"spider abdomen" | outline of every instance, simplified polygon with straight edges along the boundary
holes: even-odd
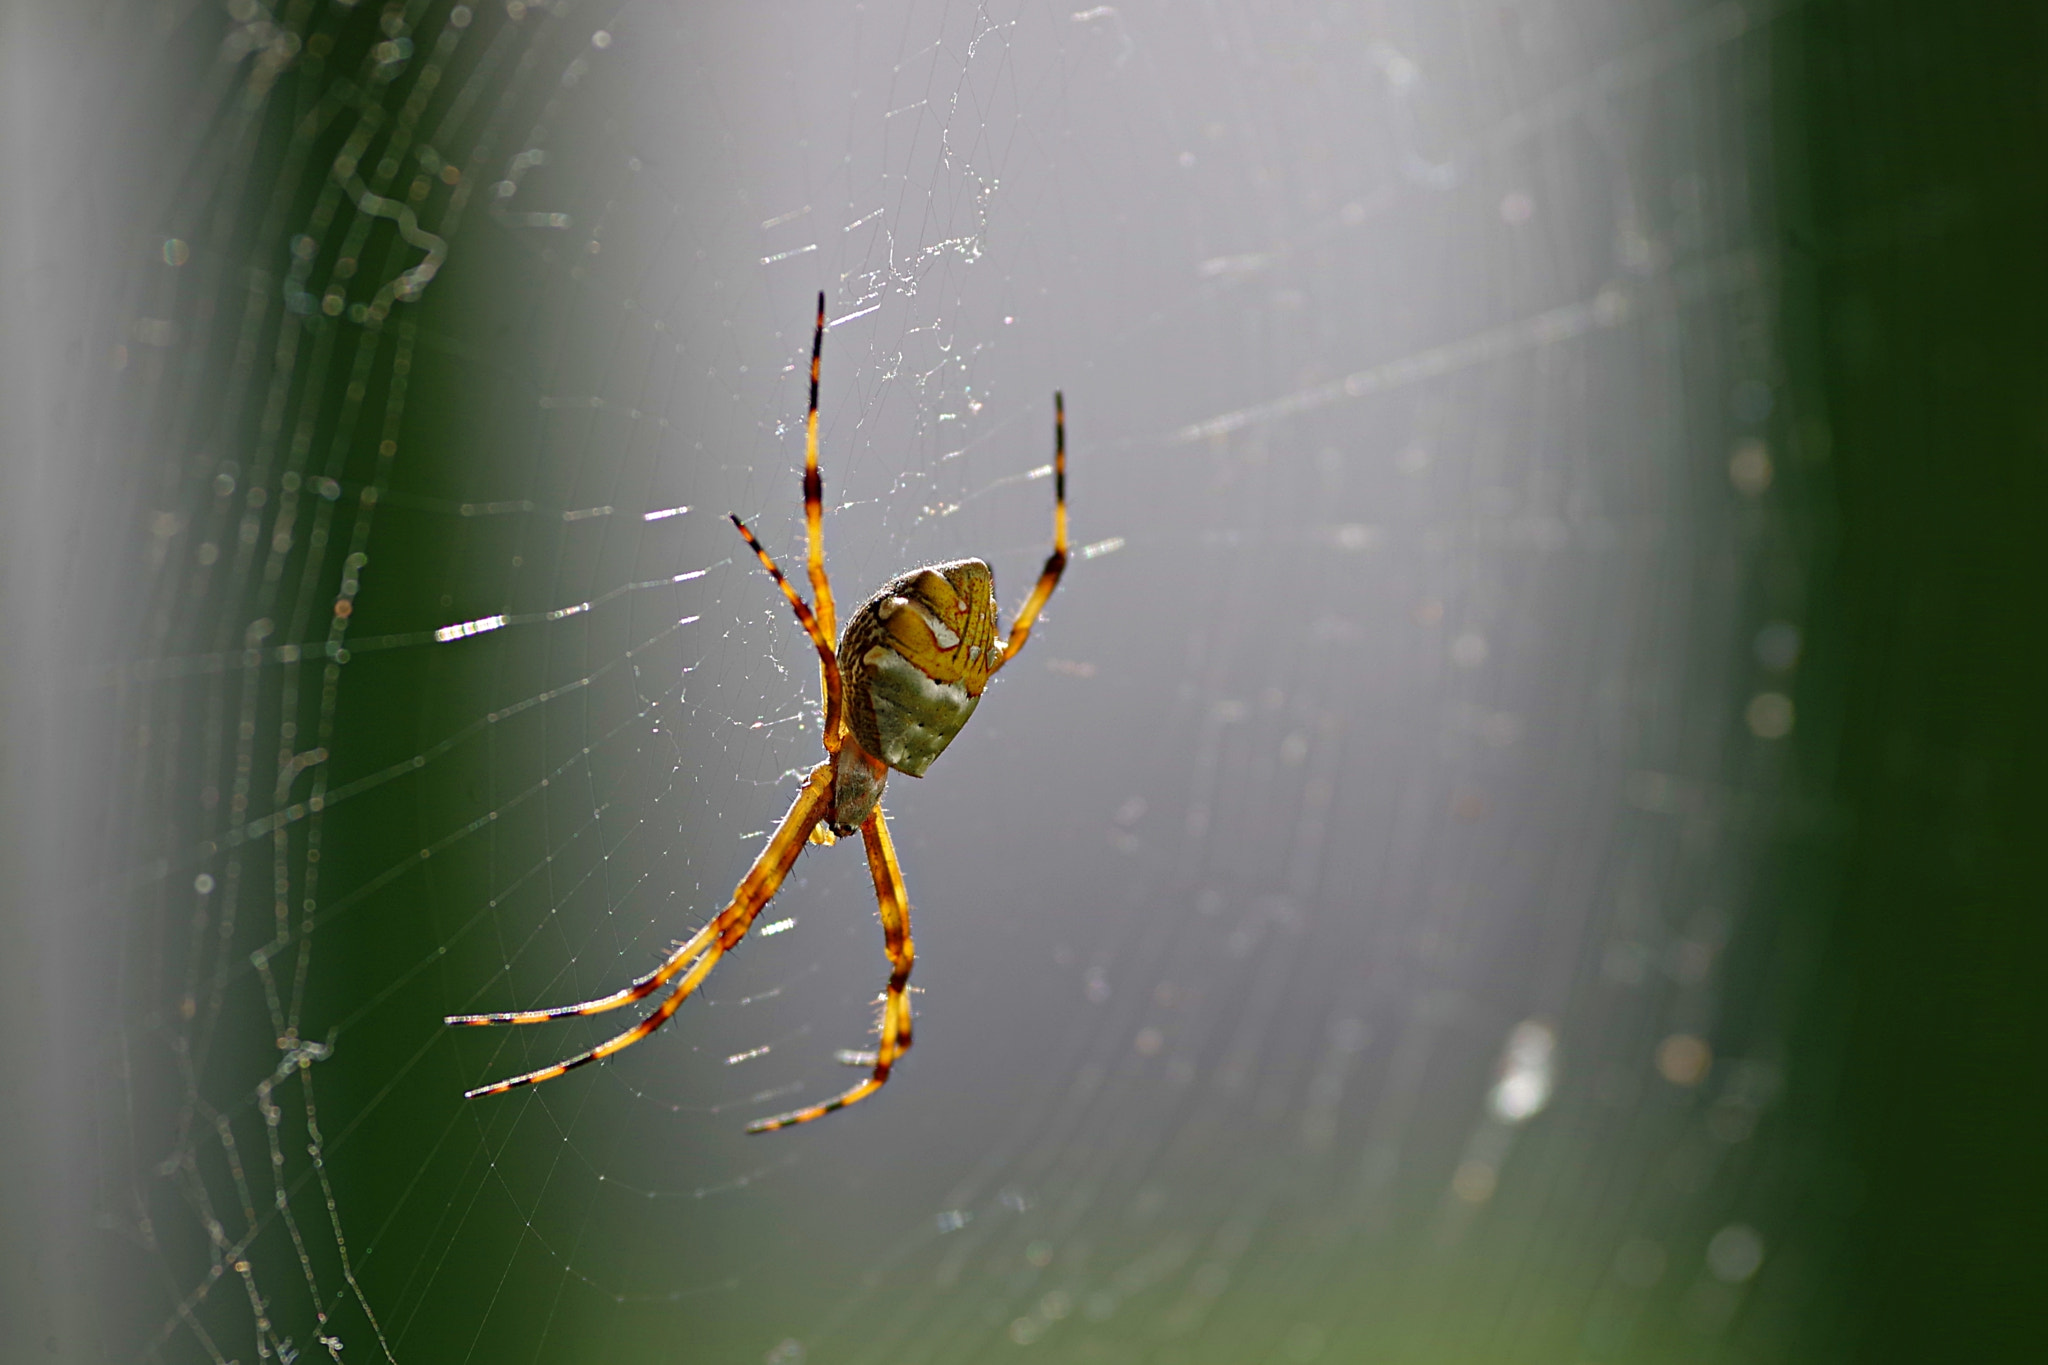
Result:
[[[853,614],[842,635],[838,652],[846,693],[847,725],[863,749],[892,768],[921,777],[973,714],[994,662],[996,612],[992,574],[985,562],[969,559],[912,570],[887,584]]]

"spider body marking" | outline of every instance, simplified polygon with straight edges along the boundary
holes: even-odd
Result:
[[[680,976],[655,1009],[630,1028],[576,1057],[466,1092],[469,1099],[546,1081],[616,1053],[649,1035],[674,1015],[722,957],[743,939],[808,843],[829,844],[858,830],[866,848],[890,967],[877,1045],[873,1051],[841,1051],[838,1061],[870,1069],[869,1077],[830,1101],[758,1121],[747,1131],[770,1132],[822,1118],[879,1090],[913,1039],[907,982],[916,957],[903,878],[880,802],[891,769],[921,778],[973,715],[990,677],[1018,654],[1068,562],[1063,398],[1055,393],[1054,548],[1006,636],[999,635],[992,571],[981,559],[967,559],[917,568],[890,581],[857,608],[835,646],[836,610],[824,564],[822,479],[818,466],[818,390],[826,305],[820,292],[813,339],[803,492],[811,602],[805,602],[740,517],[730,519],[787,601],[819,659],[825,760],[811,769],[794,804],[739,883],[727,907],[650,972],[607,996],[553,1008],[448,1016],[450,1025],[525,1024],[602,1013],[649,997]]]
[[[834,811],[823,827],[834,837],[850,836],[879,805],[890,769],[920,778],[973,715],[1000,651],[995,636],[997,611],[992,572],[982,560],[969,559],[922,567],[893,579],[854,611],[836,649],[844,696],[844,731],[835,763]]]
[[[892,581],[861,606],[849,622],[838,651],[847,691],[847,725],[862,747],[897,771],[920,778],[970,719],[998,659],[995,631],[997,613],[992,573],[984,561],[969,559],[919,568]]]

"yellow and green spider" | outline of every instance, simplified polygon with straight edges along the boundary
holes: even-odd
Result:
[[[449,1016],[452,1025],[526,1024],[601,1013],[647,998],[681,975],[658,1006],[637,1024],[587,1051],[534,1071],[468,1091],[467,1099],[546,1081],[627,1048],[660,1028],[698,987],[725,953],[738,944],[777,891],[807,843],[827,844],[858,829],[866,846],[890,968],[876,1050],[838,1053],[842,1063],[870,1068],[868,1077],[833,1100],[754,1122],[748,1132],[767,1132],[812,1121],[879,1091],[912,1041],[912,1018],[907,986],[915,955],[904,881],[880,802],[891,768],[920,778],[972,716],[989,679],[1016,656],[1060,579],[1068,559],[1063,398],[1055,393],[1054,548],[1006,636],[998,637],[993,575],[985,561],[968,559],[916,568],[888,582],[854,612],[835,648],[836,613],[824,563],[822,482],[818,464],[818,387],[826,307],[820,292],[812,348],[803,487],[811,603],[807,605],[739,517],[730,518],[784,595],[818,654],[824,703],[822,736],[826,757],[808,775],[797,799],[735,890],[728,906],[652,971],[616,992],[588,1001],[545,1009]]]

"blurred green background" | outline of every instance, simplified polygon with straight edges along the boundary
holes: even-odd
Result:
[[[2041,580],[2042,260],[2029,245],[2043,216],[2042,89],[2026,74],[2042,49],[2042,17],[2019,6],[1967,6],[1941,15],[1898,7],[1806,6],[1794,12],[1775,54],[1787,291],[1781,324],[1800,398],[1830,430],[1829,478],[1808,512],[1807,554],[1825,588],[1807,684],[1832,742],[1809,745],[1813,787],[1846,817],[1833,838],[1787,841],[1787,892],[1825,908],[1826,940],[1809,993],[1818,1006],[1804,1040],[1832,1079],[1812,1096],[1813,1131],[1857,1174],[1857,1201],[1843,1213],[1839,1323],[1809,1345],[1879,1360],[1957,1356],[2023,1360],[2041,1349],[2042,1327],[2021,1303],[2042,1262],[2030,1233],[2043,1215],[2043,1174],[2026,1153],[2043,1117],[2040,1091],[2029,1083],[2043,1036],[2042,995],[2027,980],[2042,945],[2043,846],[2029,835],[2041,808],[2027,775],[2041,753],[2042,639],[2024,602]]]

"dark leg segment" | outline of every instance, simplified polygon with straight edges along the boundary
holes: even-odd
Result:
[[[819,291],[810,372],[809,401],[806,428],[806,460],[803,488],[806,525],[808,574],[819,621],[828,640],[837,636],[835,604],[825,569],[822,524],[822,477],[819,469],[818,412],[822,339],[825,328],[825,293]]]

